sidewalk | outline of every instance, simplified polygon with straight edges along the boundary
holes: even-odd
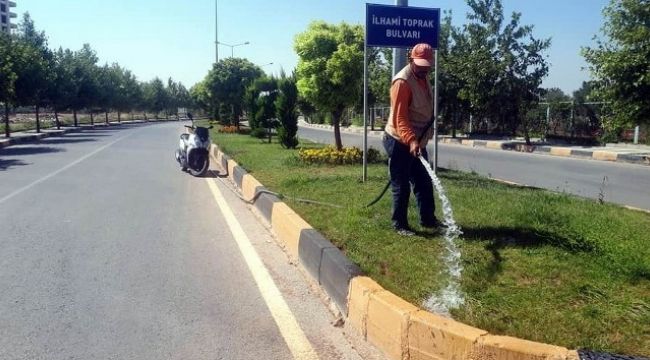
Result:
[[[537,141],[532,142],[532,145],[526,145],[525,141],[521,140],[490,140],[472,139],[465,137],[460,137],[454,138],[447,136],[443,136],[439,138],[439,143],[465,146],[472,147],[479,147],[500,150],[506,150],[533,153],[540,153],[548,155],[596,160],[603,161],[611,161],[646,165],[650,165],[650,146],[644,145],[622,144],[606,144],[606,146],[579,146],[551,144]],[[363,134],[363,128],[356,126],[340,127],[342,132],[355,133]],[[329,129],[334,128],[330,125],[314,124],[310,124],[301,120],[299,125],[307,127]],[[377,136],[382,134],[383,130],[376,129],[373,131],[368,130],[369,135]]]

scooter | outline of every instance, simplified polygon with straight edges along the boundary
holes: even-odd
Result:
[[[192,125],[184,125],[192,132],[181,134],[180,137],[179,147],[176,151],[175,156],[181,167],[181,171],[187,171],[192,175],[197,177],[204,176],[207,172],[209,168],[209,149],[211,144],[208,130],[214,126],[205,127],[195,126],[191,117]]]

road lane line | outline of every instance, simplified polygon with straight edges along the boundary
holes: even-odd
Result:
[[[262,261],[226,201],[221,192],[216,185],[214,179],[207,178],[208,185],[221,211],[255,281],[286,343],[292,354],[294,359],[318,359],[318,356],[303,332]]]
[[[124,136],[95,150],[88,154],[57,170],[11,193],[0,199],[0,204],[7,200],[25,191],[42,182],[51,178],[64,171],[96,154],[101,151],[118,142],[129,136],[133,135],[133,133]]]

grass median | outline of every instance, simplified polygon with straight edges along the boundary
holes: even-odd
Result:
[[[456,220],[464,232],[459,243],[462,253],[463,274],[461,283],[467,303],[453,312],[455,320],[499,334],[575,348],[583,348],[650,357],[650,215],[565,194],[502,184],[477,175],[452,171],[440,171],[440,176],[452,204]],[[269,144],[246,135],[222,134],[215,130],[211,133],[213,141],[268,188],[286,196],[285,201],[309,223],[340,248],[371,277],[389,290],[417,305],[444,285],[442,257],[444,252],[441,234],[419,228],[416,237],[400,237],[391,230],[389,194],[371,208],[364,208],[381,190],[387,181],[386,164],[369,165],[367,182],[361,183],[361,166],[305,165],[298,160],[297,151],[283,149],[276,143]],[[337,208],[295,201],[291,198],[302,198],[341,205]],[[418,222],[413,198],[409,210],[409,222],[415,226]],[[303,142],[302,147],[321,147]]]

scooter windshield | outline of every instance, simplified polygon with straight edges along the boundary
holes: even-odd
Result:
[[[198,136],[200,140],[204,142],[208,140],[209,136],[209,133],[207,128],[202,127],[198,127],[195,129],[195,133],[197,137]]]

